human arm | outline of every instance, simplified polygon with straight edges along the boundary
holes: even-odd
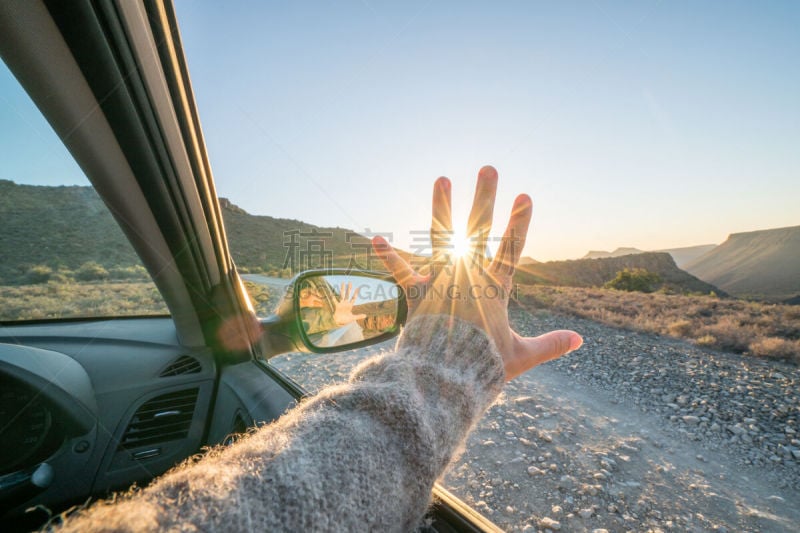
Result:
[[[348,384],[330,387],[300,405],[269,426],[265,426],[230,447],[213,449],[200,461],[190,462],[168,473],[140,492],[97,505],[66,522],[66,531],[148,531],[156,529],[200,530],[409,530],[417,525],[427,507],[433,483],[444,471],[471,428],[498,395],[505,379],[577,346],[580,338],[572,332],[558,332],[530,340],[515,335],[507,325],[506,297],[481,302],[440,298],[411,298],[410,318],[395,352],[366,361],[354,371]],[[449,272],[426,276],[416,273],[380,238],[374,248],[410,295],[413,288],[433,289],[451,285],[466,288],[506,287],[518,256],[511,239],[505,240],[497,259],[487,268],[458,264]],[[487,234],[497,176],[482,168],[469,229]],[[434,194],[434,227],[449,227],[449,181],[439,179]],[[530,215],[530,201],[517,201],[509,228],[526,230]]]

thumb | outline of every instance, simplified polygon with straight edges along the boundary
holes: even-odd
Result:
[[[579,334],[570,330],[557,330],[535,337],[521,337],[514,333],[514,356],[512,365],[506,364],[506,375],[509,380],[540,364],[557,358],[581,347],[583,340]]]

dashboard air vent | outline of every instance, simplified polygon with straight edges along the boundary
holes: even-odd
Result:
[[[194,358],[187,355],[181,355],[161,372],[160,377],[169,377],[187,374],[199,373],[201,370],[201,364]]]
[[[125,431],[117,449],[129,449],[187,437],[192,420],[198,395],[198,389],[194,388],[165,394],[156,397],[146,402],[137,410]]]

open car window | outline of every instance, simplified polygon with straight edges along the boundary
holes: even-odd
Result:
[[[157,315],[169,314],[162,297],[111,213],[53,130],[4,64],[0,62],[0,162],[0,287],[0,322],[78,318]]]

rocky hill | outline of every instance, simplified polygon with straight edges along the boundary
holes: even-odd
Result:
[[[140,264],[139,259],[102,201],[91,186],[42,186],[22,185],[6,180],[0,180],[0,258],[0,280],[7,283],[19,281],[32,265],[45,265],[55,270],[61,268],[74,270],[92,260],[106,268],[125,267]],[[231,250],[237,266],[246,269],[279,270],[294,258],[295,268],[317,267],[329,261],[335,266],[355,265],[377,269],[382,265],[374,258],[367,264],[368,239],[345,228],[323,228],[295,220],[250,215],[222,197],[221,205]]]
[[[607,258],[570,260],[528,264],[519,267],[515,279],[520,283],[570,286],[579,287],[599,287],[615,277],[616,273],[626,268],[642,268],[659,275],[665,287],[676,292],[685,293],[702,293],[707,294],[712,291],[720,293],[719,289],[678,268],[670,255],[666,253],[648,252]]]
[[[138,257],[96,192],[91,187],[71,186],[48,187],[44,186],[19,185],[7,180],[0,180],[0,255],[0,279],[10,281],[22,276],[31,265],[46,265],[54,269],[62,267],[72,270],[89,261],[94,261],[108,268],[118,266],[129,266],[140,263]]]
[[[686,270],[703,280],[713,284],[734,295],[775,300],[787,300],[800,295],[800,226],[731,234],[726,241],[708,253],[685,266]]]

